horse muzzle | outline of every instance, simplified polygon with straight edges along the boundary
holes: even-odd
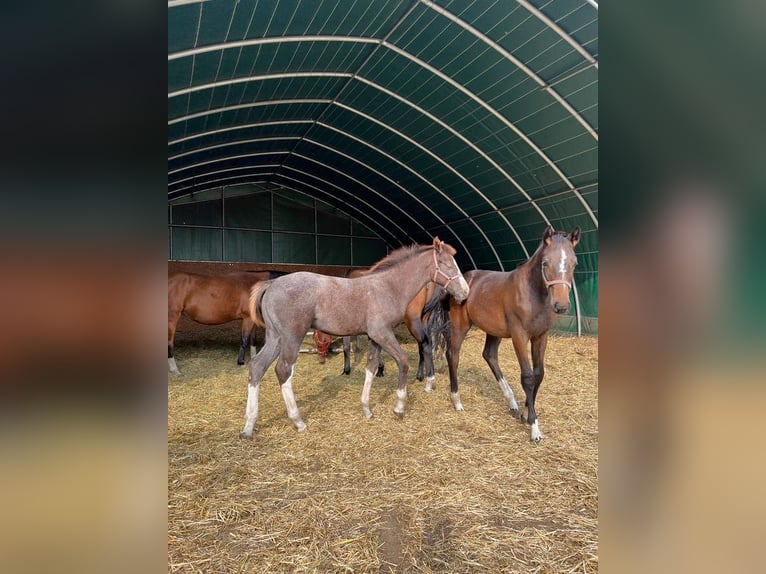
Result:
[[[459,303],[467,299],[470,291],[469,285],[462,275],[459,279],[449,284],[447,289],[453,297]]]
[[[565,314],[569,309],[569,305],[567,304],[561,304],[558,302],[554,302],[552,306],[555,313],[560,314]]]

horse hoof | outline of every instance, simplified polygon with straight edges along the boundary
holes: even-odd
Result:
[[[239,438],[242,439],[252,439],[252,433],[240,432],[239,434]]]
[[[537,444],[541,442],[543,438],[542,434],[538,436],[534,437],[531,439],[533,443]]]
[[[425,380],[424,379],[424,376],[422,374],[418,374],[417,376],[416,374],[416,380],[421,381]]]
[[[404,416],[404,412],[397,412],[395,409],[394,411],[393,411],[395,415],[396,415],[399,420],[403,420]]]
[[[384,375],[384,370],[381,368],[377,371],[376,376],[379,377],[383,377]]]
[[[509,409],[509,412],[513,418],[518,419],[520,419],[520,414],[518,409]]]
[[[307,429],[307,425],[303,422],[301,421],[295,425],[298,432],[303,432]]]
[[[344,370],[342,372],[343,375],[349,375],[351,371],[351,369],[345,369],[344,367]]]
[[[245,362],[243,361],[237,361],[238,366],[244,366],[245,364]]]
[[[368,420],[372,419],[373,417],[373,415],[370,409],[363,409],[363,416]]]

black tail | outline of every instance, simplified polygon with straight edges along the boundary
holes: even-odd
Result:
[[[450,334],[449,305],[450,297],[447,291],[440,286],[438,286],[430,300],[425,305],[422,312],[422,317],[428,314],[425,324],[425,329],[429,336],[433,344],[434,353],[440,347],[445,353],[450,341]]]

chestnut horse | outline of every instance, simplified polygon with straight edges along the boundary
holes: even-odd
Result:
[[[248,395],[242,438],[251,438],[257,417],[260,382],[268,367],[279,357],[275,369],[289,417],[299,432],[305,429],[292,389],[292,380],[301,342],[310,327],[335,336],[367,334],[370,340],[365,380],[361,398],[364,416],[370,418],[369,398],[374,369],[378,367],[381,348],[393,356],[399,368],[397,399],[394,413],[400,417],[404,415],[408,367],[407,355],[397,342],[394,329],[402,320],[408,303],[430,280],[439,283],[459,302],[468,296],[469,288],[454,259],[455,249],[435,238],[432,245],[415,245],[394,250],[378,264],[378,271],[355,279],[333,277],[306,272],[299,272],[258,284],[253,288],[250,301],[252,319],[257,324],[265,326],[265,344],[249,364]]]
[[[419,361],[416,378],[420,381],[427,378],[426,392],[431,392],[434,387],[434,374],[433,355],[435,342],[427,331],[423,321],[425,315],[424,310],[426,303],[434,298],[439,298],[444,292],[440,286],[430,281],[416,295],[408,304],[403,321],[412,335],[418,343]],[[343,337],[344,365],[343,374],[348,375],[351,370],[350,362],[351,336]],[[350,278],[360,277],[377,271],[377,265],[367,269],[355,269],[345,275]],[[377,371],[377,376],[383,376],[384,370],[382,358]],[[355,350],[359,352],[358,336]]]
[[[498,364],[498,349],[502,338],[511,337],[521,371],[521,384],[526,396],[527,421],[531,426],[531,440],[538,443],[542,438],[535,409],[535,400],[544,375],[544,358],[549,330],[553,326],[556,314],[566,313],[570,307],[569,295],[572,285],[574,268],[578,262],[573,250],[580,239],[580,227],[576,228],[567,235],[548,226],[544,232],[540,246],[529,259],[510,272],[479,270],[465,272],[465,277],[470,286],[470,295],[464,302],[449,297],[449,317],[439,313],[431,313],[437,328],[442,328],[449,321],[449,342],[446,353],[449,370],[452,404],[457,411],[464,410],[459,396],[457,375],[460,349],[472,323],[486,333],[483,355],[508,402],[511,414],[519,418],[519,409],[513,393]],[[531,364],[527,348],[531,341]]]
[[[217,325],[240,319],[242,320],[241,343],[237,363],[243,366],[247,346],[251,345],[251,356],[255,356],[254,326],[249,314],[249,300],[250,290],[256,282],[273,279],[286,273],[275,271],[244,271],[215,276],[182,272],[170,272],[168,278],[168,360],[170,372],[180,375],[173,353],[174,339],[177,324],[182,312],[196,322],[207,325]]]

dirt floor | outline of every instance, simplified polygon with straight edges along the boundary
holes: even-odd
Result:
[[[334,354],[321,366],[315,354],[300,354],[292,387],[308,430],[299,434],[289,421],[272,367],[261,386],[260,414],[253,441],[239,439],[246,400],[246,368],[236,366],[239,325],[185,330],[181,324],[176,340],[176,358],[183,377],[168,376],[168,441],[168,555],[170,572],[594,572],[598,571],[597,494],[598,430],[597,401],[598,350],[596,337],[550,336],[545,377],[536,404],[544,439],[540,444],[530,443],[529,428],[511,417],[500,389],[482,358],[483,333],[472,329],[460,354],[461,397],[466,410],[458,413],[451,407],[445,359],[437,359],[437,388],[429,395],[415,378],[418,348],[403,328],[398,332],[412,364],[405,419],[394,417],[396,367],[387,355],[385,376],[374,381],[371,397],[372,420],[363,419],[359,400],[364,376],[364,354],[353,357],[351,376],[342,376],[342,354]],[[524,403],[515,356],[509,340],[501,345],[500,362],[520,404]]]

